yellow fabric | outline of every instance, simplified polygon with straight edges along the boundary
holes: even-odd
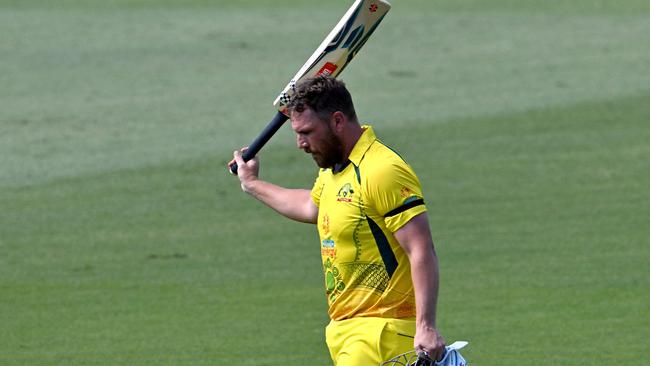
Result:
[[[415,333],[415,319],[391,319],[367,317],[363,317],[331,322],[326,329],[326,340],[334,366],[352,366],[377,365],[400,354],[413,350],[413,337]]]
[[[350,154],[350,163],[342,171],[335,173],[330,169],[321,169],[311,192],[312,198],[319,210],[317,226],[321,243],[321,251],[330,319],[340,320],[358,317],[406,318],[415,317],[415,301],[408,258],[393,234],[411,219],[426,210],[422,200],[420,183],[411,168],[401,157],[378,140],[370,126],[363,126],[364,132]],[[414,206],[403,206],[410,203]]]

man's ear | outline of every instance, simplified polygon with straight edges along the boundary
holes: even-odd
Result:
[[[337,133],[341,133],[342,132],[347,121],[346,115],[339,111],[337,111],[333,113],[331,121],[332,123],[333,130],[337,132]]]

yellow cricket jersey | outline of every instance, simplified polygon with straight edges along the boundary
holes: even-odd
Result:
[[[363,126],[364,131],[350,154],[347,166],[337,173],[329,169],[321,169],[311,192],[312,199],[319,208],[317,225],[321,243],[321,250],[330,319],[340,320],[356,317],[379,317],[402,318],[415,317],[415,300],[408,257],[392,234],[415,216],[426,211],[419,181],[412,169],[399,155],[378,140],[370,126]]]

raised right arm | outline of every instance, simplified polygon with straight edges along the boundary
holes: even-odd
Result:
[[[229,164],[229,166],[236,162],[238,166],[238,176],[240,180],[242,190],[260,201],[282,215],[293,220],[306,223],[316,224],[318,215],[318,208],[311,198],[310,190],[306,189],[291,189],[278,186],[269,182],[263,181],[258,178],[259,168],[259,161],[257,157],[246,162],[243,161],[241,151],[234,151],[234,158]]]

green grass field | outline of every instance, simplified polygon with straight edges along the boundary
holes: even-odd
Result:
[[[284,220],[242,193],[237,182],[224,168],[234,149],[249,143],[273,115],[272,100],[352,2],[312,1],[94,0],[0,0],[0,365],[328,365],[323,328],[327,321],[317,236],[313,227]],[[373,123],[380,138],[395,148],[413,165],[422,180],[441,266],[439,328],[448,341],[469,339],[470,345],[463,353],[473,366],[637,364],[645,355],[650,316],[649,243],[650,191],[650,2],[644,0],[514,1],[393,0],[393,10],[344,75],[363,120]],[[287,125],[262,152],[262,177],[284,186],[310,187],[317,171],[310,157],[298,151]]]

